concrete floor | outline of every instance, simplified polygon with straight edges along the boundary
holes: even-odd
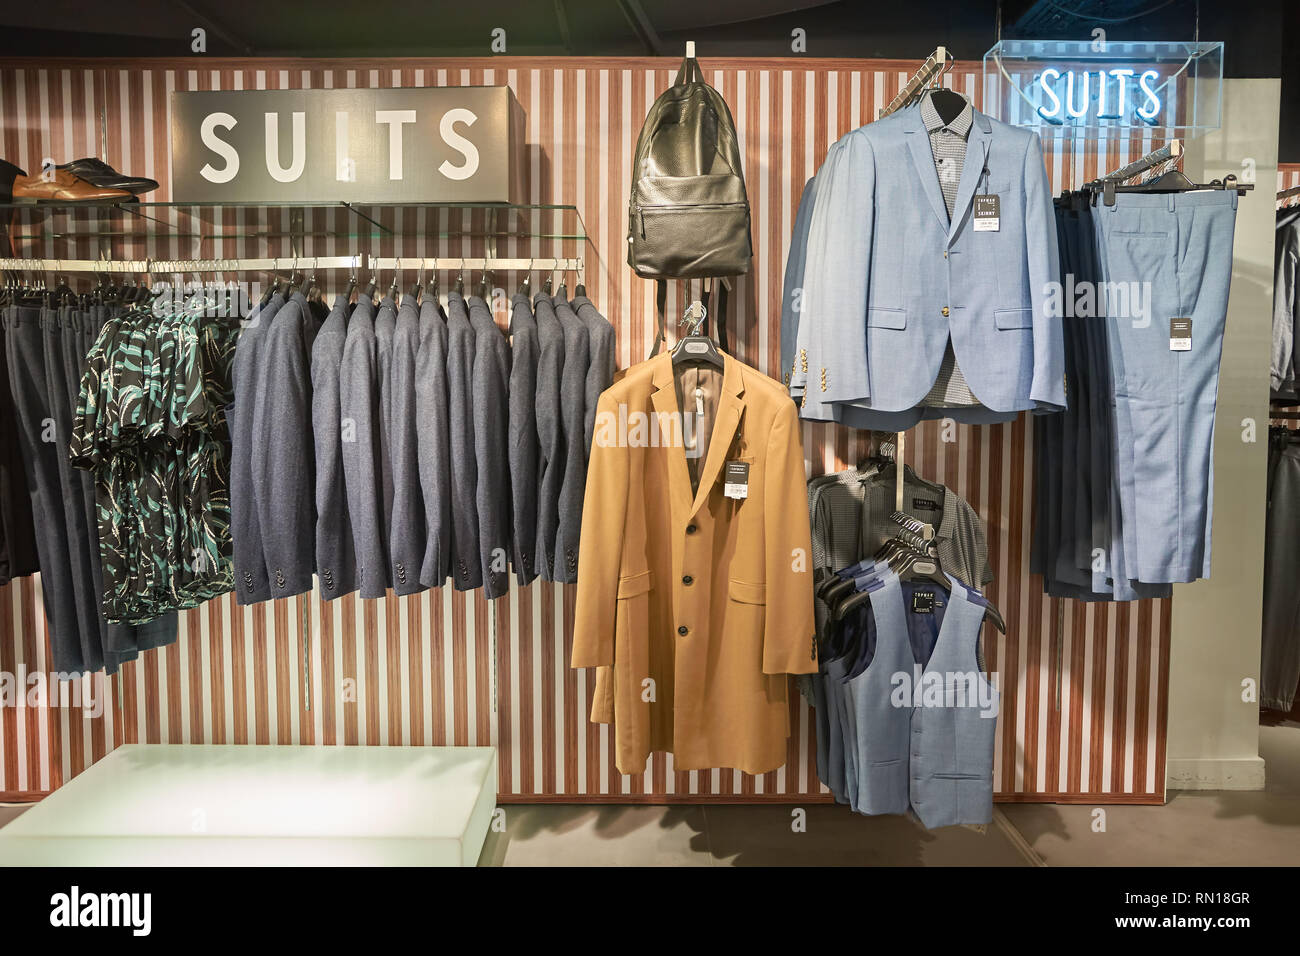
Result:
[[[1260,751],[1266,760],[1267,788],[1256,792],[1172,792],[1166,806],[1102,806],[1104,829],[1094,830],[1096,807],[1090,805],[998,804],[994,822],[984,834],[959,827],[930,832],[902,817],[864,818],[837,806],[809,805],[803,818],[795,818],[795,806],[629,806],[505,805],[505,832],[489,834],[479,865],[533,866],[546,865],[639,866],[852,865],[1115,866],[1292,865],[1300,858],[1300,722],[1287,721],[1260,729]],[[22,812],[23,806],[0,806],[0,827]]]
[[[1001,807],[1031,847],[1048,865],[1261,866],[1294,866],[1300,859],[1300,722],[1260,727],[1260,752],[1265,760],[1266,785],[1264,791],[1171,791],[1165,806],[1105,806],[1104,832],[1092,832],[1094,806],[1008,805]]]
[[[808,805],[802,833],[793,828],[797,807],[786,805],[710,806],[616,806],[526,805],[506,806],[506,831],[489,834],[479,865],[534,866],[762,866],[785,865],[951,865],[1030,866],[1032,855],[1023,852],[1014,833],[994,824],[983,834],[958,827],[933,833],[902,817],[861,817],[840,806]]]
[[[791,832],[791,806],[696,806],[685,807],[506,805],[506,832],[489,834],[479,865],[900,865],[1113,866],[1294,865],[1300,857],[1300,722],[1260,727],[1260,751],[1266,762],[1266,789],[1253,792],[1175,791],[1164,806],[1116,806],[1029,804],[995,804],[995,822],[984,835],[958,827],[929,832],[901,817],[861,817],[840,806],[808,806],[806,833]]]

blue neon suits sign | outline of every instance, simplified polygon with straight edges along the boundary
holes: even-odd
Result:
[[[1221,125],[1223,43],[1202,41],[1124,41],[1106,38],[1099,28],[1091,40],[1015,39],[1000,41],[984,55],[983,111],[1012,125],[1077,137],[1101,139],[1125,130],[1158,131],[1166,137],[1193,138]]]
[[[1048,123],[1058,125],[1095,120],[1125,120],[1132,116],[1149,125],[1155,125],[1160,121],[1163,105],[1161,75],[1155,69],[1138,70],[1126,67],[1094,70],[1060,70],[1050,67],[1041,72],[1035,82],[1042,99],[1036,111]]]

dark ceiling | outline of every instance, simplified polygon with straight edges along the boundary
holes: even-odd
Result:
[[[1099,26],[1114,40],[1212,40],[1225,42],[1225,74],[1238,77],[1283,76],[1284,118],[1300,108],[1300,0],[909,0],[897,3],[809,0],[490,0],[437,5],[411,0],[119,0],[102,6],[69,0],[5,4],[0,11],[0,56],[180,57],[192,55],[191,31],[205,29],[208,56],[296,56],[313,57],[561,55],[587,56],[680,55],[687,39],[697,40],[700,56],[783,56],[919,58],[941,43],[962,59],[978,59],[999,37],[1087,38]],[[1300,125],[1282,122],[1283,155],[1300,159]],[[802,31],[807,47],[799,54],[792,50],[793,31]],[[493,49],[494,36],[505,49]]]
[[[1282,47],[1282,8],[1297,0],[1013,0],[914,0],[904,3],[809,0],[491,0],[437,5],[409,0],[277,0],[119,0],[102,6],[71,0],[5,4],[0,13],[0,53],[18,55],[173,57],[191,54],[191,31],[200,26],[207,31],[207,56],[395,56],[493,56],[494,31],[504,30],[505,53],[517,55],[676,55],[687,38],[698,40],[703,55],[791,56],[792,30],[805,31],[808,56],[917,57],[943,41],[961,58],[978,59],[997,38],[1000,18],[1004,37],[1087,38],[1096,25],[1123,39],[1192,39],[1199,25],[1201,38],[1226,41],[1237,74],[1276,68]]]

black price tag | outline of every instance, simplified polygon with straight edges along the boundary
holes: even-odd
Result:
[[[724,495],[729,498],[738,499],[747,498],[748,488],[749,462],[739,461],[729,461],[725,463],[724,480]]]
[[[1192,318],[1170,318],[1170,350],[1177,351],[1191,351]]]
[[[973,225],[974,231],[1000,231],[1000,197],[996,194],[984,194],[974,196],[974,204]]]

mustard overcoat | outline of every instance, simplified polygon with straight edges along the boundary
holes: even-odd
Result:
[[[651,751],[671,751],[676,770],[728,767],[756,774],[775,770],[787,761],[789,728],[788,675],[817,671],[805,471],[796,408],[782,385],[726,355],[722,372],[691,365],[675,368],[668,352],[632,368],[600,397],[587,479],[580,546],[572,667],[612,667],[605,692],[612,698],[616,765],[622,773],[643,773]],[[727,461],[748,464],[745,498],[726,497],[723,478]]]

